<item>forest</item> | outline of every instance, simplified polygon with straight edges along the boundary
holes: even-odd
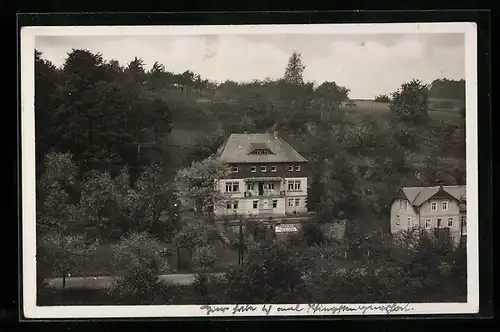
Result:
[[[465,185],[465,81],[441,79],[426,83],[416,79],[406,82],[389,96],[374,96],[372,101],[349,99],[350,89],[332,82],[305,82],[301,76],[305,68],[300,53],[292,53],[282,79],[246,82],[213,82],[193,72],[173,73],[157,61],[148,69],[139,57],[124,65],[80,48],[68,53],[64,65],[56,67],[35,50],[35,121],[37,189],[37,272],[40,300],[77,304],[87,295],[51,289],[46,283],[49,278],[62,277],[63,281],[70,275],[92,276],[117,275],[117,280],[91,302],[159,304],[239,302],[244,303],[379,301],[464,301],[466,285],[465,250],[430,237],[418,228],[392,237],[388,228],[389,206],[399,186]],[[244,131],[255,132],[278,130],[281,136],[308,159],[314,172],[309,176],[308,209],[317,213],[320,221],[303,228],[296,236],[280,242],[258,226],[248,226],[244,237],[221,235],[207,213],[187,211],[179,198],[203,195],[202,205],[207,206],[217,201],[217,196],[206,184],[228,171],[210,156],[231,133]],[[158,275],[183,271],[196,272],[196,281],[190,288],[159,282]],[[331,223],[340,218],[347,220],[346,238],[340,241],[322,232],[319,224]],[[238,262],[218,263],[232,250],[238,250]],[[351,263],[345,270],[337,255],[348,250]],[[225,277],[214,277],[210,272],[224,270]],[[368,260],[364,254],[368,247],[371,254]]]

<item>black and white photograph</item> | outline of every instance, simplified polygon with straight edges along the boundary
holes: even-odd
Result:
[[[21,31],[21,91],[23,311],[26,318],[90,318],[349,315],[403,315],[477,313],[479,309],[478,252],[477,83],[476,25],[464,23],[408,23],[226,26],[70,26],[24,27]]]

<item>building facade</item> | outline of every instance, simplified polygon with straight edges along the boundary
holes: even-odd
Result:
[[[221,217],[236,217],[234,216],[277,218],[285,216],[303,215],[307,213],[307,160],[302,156],[275,132],[270,134],[232,134],[217,151],[217,157],[230,167],[231,172],[228,178],[219,180],[218,188],[225,197],[223,203],[214,209],[215,215]]]
[[[439,235],[441,233],[445,232],[449,234],[456,244],[464,243],[467,235],[466,202],[466,186],[437,186],[435,187],[404,187],[399,190],[397,195],[391,206],[391,211],[390,224],[392,233],[418,226],[427,230],[433,234]]]

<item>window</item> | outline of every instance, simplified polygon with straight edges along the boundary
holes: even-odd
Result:
[[[276,172],[276,166],[274,165],[272,166],[271,167],[271,172]]]
[[[253,190],[253,183],[247,183],[247,189],[248,191]]]
[[[300,190],[300,186],[301,182],[299,179],[299,181],[295,181],[295,185],[294,189],[296,190]]]
[[[261,166],[260,168],[261,172],[266,172],[267,170],[266,166]]]
[[[239,183],[237,182],[226,182],[226,192],[238,192],[239,190]]]
[[[257,209],[258,205],[258,201],[253,201],[253,209]]]
[[[299,180],[289,180],[288,183],[288,190],[300,190],[301,181]]]
[[[298,199],[295,199],[295,205],[296,207],[300,206],[300,199],[296,198]]]
[[[447,227],[452,227],[453,225],[453,217],[449,217],[448,220],[447,225],[449,226]]]
[[[251,172],[256,172],[257,167],[255,166],[251,166]]]
[[[228,210],[231,209],[231,203],[228,202],[226,206],[226,207]]]
[[[273,153],[269,150],[265,149],[257,149],[253,151],[252,154],[262,155],[263,154],[269,154]]]
[[[408,209],[408,201],[405,200],[403,203],[403,207],[404,209]]]
[[[426,218],[425,221],[425,228],[430,228],[431,226],[431,218]]]
[[[275,188],[275,187],[274,183],[269,183],[269,189],[270,189],[274,190]]]
[[[296,165],[295,167],[295,171],[300,171],[300,165]]]
[[[288,204],[289,207],[293,207],[294,205],[294,200],[293,199],[289,199]]]
[[[441,228],[442,227],[442,223],[443,219],[441,218],[437,218],[436,220],[437,228]]]
[[[238,166],[232,166],[231,170],[233,173],[237,173],[239,169],[238,170]]]
[[[274,207],[272,208],[277,208],[278,201],[277,200],[273,200],[272,204],[274,204],[272,206]]]
[[[293,165],[289,165],[288,168],[289,171],[292,172],[294,170]]]
[[[398,214],[396,217],[396,225],[400,225],[400,217]]]
[[[447,211],[448,209],[448,201],[443,201],[442,204],[442,209],[443,211]]]
[[[238,201],[235,201],[233,205],[233,209],[236,210],[238,209]]]
[[[437,202],[432,202],[431,205],[431,211],[437,211]]]
[[[408,227],[411,227],[411,217],[408,217],[407,219],[407,223]]]

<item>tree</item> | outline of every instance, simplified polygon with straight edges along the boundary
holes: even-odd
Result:
[[[182,201],[189,204],[191,203],[195,211],[200,211],[204,213],[210,212],[216,205],[220,204],[223,197],[217,185],[219,180],[226,178],[229,174],[229,167],[213,156],[199,162],[193,162],[189,168],[179,170],[175,178],[174,183],[175,192],[178,198]]]
[[[284,82],[295,85],[300,85],[304,84],[303,75],[304,69],[305,71],[306,66],[302,64],[301,53],[293,52],[288,61],[284,76]]]
[[[309,246],[319,245],[325,243],[327,240],[326,236],[321,226],[317,223],[305,223],[301,228],[299,232],[299,236],[306,245]]]
[[[127,169],[125,167],[118,176],[113,178],[110,172],[91,171],[83,181],[78,209],[81,216],[86,225],[95,229],[99,237],[110,238],[128,232],[129,230],[136,229],[141,220],[137,203],[138,199],[130,189]]]
[[[77,168],[70,153],[51,152],[44,157],[44,171],[37,185],[37,222],[37,229],[38,233],[50,232],[65,233],[70,230],[75,226],[75,209],[73,204],[71,195],[74,195],[77,183]]]
[[[379,95],[375,96],[374,100],[377,102],[385,103],[389,103],[391,102],[391,98],[387,95],[385,94],[381,94],[383,95]]]
[[[406,121],[418,122],[428,120],[428,105],[427,86],[419,80],[412,80],[412,81],[405,83],[396,91],[392,93],[392,99],[389,106],[390,110]]]
[[[136,214],[136,218],[140,221],[141,229],[161,237],[165,236],[173,226],[164,221],[168,216],[169,208],[169,204],[173,194],[166,178],[165,178],[160,164],[151,164],[141,173],[134,186],[134,191],[136,198],[134,204],[140,213]]]
[[[57,104],[58,90],[58,86],[60,83],[61,76],[57,68],[49,61],[42,58],[42,53],[35,49],[35,117],[36,151],[37,170],[42,170],[43,158],[48,153],[51,148],[55,138],[53,129],[54,123],[54,110]],[[37,172],[38,177],[41,173]]]
[[[265,243],[253,248],[247,257],[243,266],[231,269],[225,276],[225,284],[227,299],[228,303],[288,303],[299,302],[304,297],[306,292],[305,285],[303,278],[304,271],[308,269],[305,259],[302,259],[298,253],[285,245],[274,242],[272,243]]]
[[[143,60],[139,58],[135,57],[127,66],[125,70],[127,72],[131,74],[131,78],[135,80],[135,81],[139,83],[143,83],[145,78],[145,65]]]
[[[170,268],[164,255],[164,251],[158,240],[151,235],[145,232],[135,232],[128,234],[120,239],[119,243],[113,246],[113,263],[119,276],[111,285],[107,290],[111,294],[116,295],[126,304],[150,304],[155,301],[162,285],[158,278],[159,272],[168,272]]]
[[[222,145],[227,138],[225,131],[221,129],[220,131],[213,133],[215,134],[208,135],[204,137],[197,140],[193,151],[189,153],[189,161],[191,162],[195,161],[196,162],[204,160],[217,152],[218,148]]]
[[[166,134],[170,133],[171,129],[172,115],[170,108],[163,100],[159,98],[155,98],[150,102],[149,106],[145,111],[144,117],[146,117],[145,121],[147,121],[146,128],[150,128],[154,134],[153,141],[158,145],[162,143],[164,138]]]
[[[320,176],[315,183],[317,187],[313,190],[318,190],[319,194],[319,203],[317,207],[318,213],[324,218],[329,221],[336,217],[341,213],[347,217],[351,217],[359,212],[359,206],[357,206],[354,194],[354,175],[352,169],[344,155],[339,155],[331,159],[324,160],[320,169]]]
[[[72,49],[72,51],[68,53],[62,68],[66,80],[66,84],[71,88],[81,92],[93,84],[106,79],[106,69],[104,66],[104,61],[101,53],[93,53],[86,49]],[[78,95],[72,95],[71,98],[78,98]]]
[[[200,248],[205,248],[213,243],[220,238],[220,236],[215,225],[200,218],[193,218],[185,221],[184,224],[175,235],[173,241],[178,248],[184,248],[188,253],[192,260],[195,252],[200,250]],[[202,253],[206,253],[204,250]]]
[[[316,99],[319,104],[321,111],[321,117],[322,121],[329,121],[333,110],[335,110],[339,108],[341,104],[349,100],[349,95],[350,91],[348,88],[338,85],[334,82],[324,82],[319,86],[315,90]]]
[[[62,278],[62,288],[65,288],[66,284],[66,278],[71,271],[75,268],[90,263],[92,255],[97,251],[98,245],[98,241],[88,242],[84,235],[65,235],[61,233],[56,233],[54,234],[49,234],[42,237],[41,241],[45,255],[42,259],[46,260],[45,263],[50,262],[53,270],[57,271]]]
[[[146,80],[142,59],[134,59],[124,70],[116,60],[104,61],[101,54],[82,49],[75,49],[70,52],[62,68],[58,69],[52,66],[37,55],[37,67],[39,98],[38,108],[44,113],[40,123],[51,129],[46,134],[42,128],[39,132],[42,136],[42,147],[46,145],[44,139],[50,139],[51,144],[58,150],[71,152],[82,170],[86,171],[99,167],[105,168],[115,164],[132,164],[136,159],[127,159],[126,149],[134,147],[151,137],[144,137],[144,133],[155,133],[154,141],[158,142],[170,130],[171,113],[165,103],[150,98],[147,89],[142,83]],[[46,153],[46,148],[42,148],[41,153]]]
[[[211,244],[207,244],[195,247],[195,249],[193,252],[193,264],[194,268],[198,273],[203,274],[210,271],[217,259],[215,247]]]
[[[465,101],[465,95],[466,97],[465,88],[465,79],[455,80],[451,80],[444,78],[434,80],[430,85],[428,89],[428,93],[429,97],[433,98],[452,99],[463,101]]]

